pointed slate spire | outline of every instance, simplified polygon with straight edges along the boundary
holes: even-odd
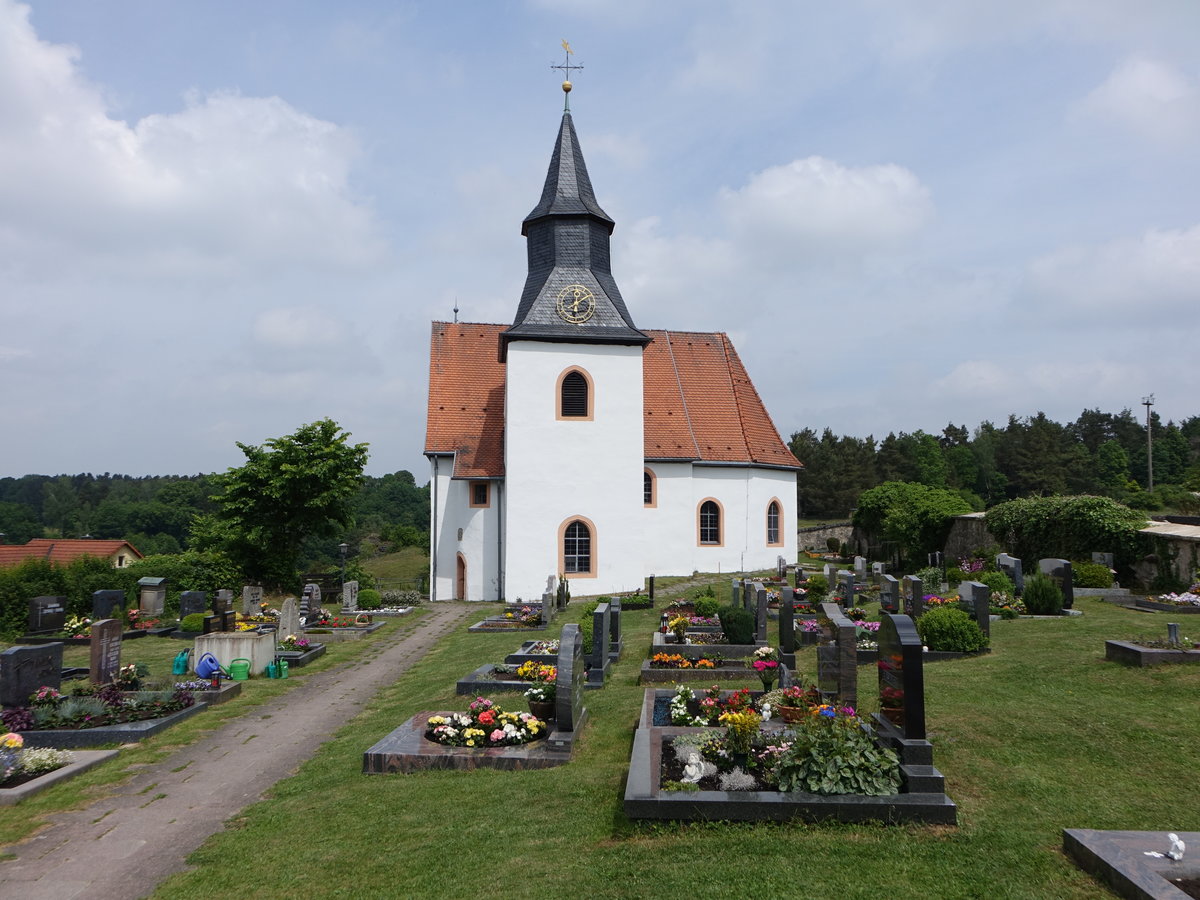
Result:
[[[563,116],[540,200],[522,223],[522,234],[527,238],[528,276],[513,324],[502,335],[502,347],[513,339],[570,342],[631,344],[645,346],[651,339],[635,327],[610,271],[609,240],[615,224],[597,202],[570,114],[567,110]]]

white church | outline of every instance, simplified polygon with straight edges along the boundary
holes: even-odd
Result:
[[[596,201],[569,110],[564,112],[540,200],[521,225],[527,241],[528,277],[511,325],[433,322],[425,454],[431,462],[431,599],[504,600],[539,599],[551,574],[568,579],[574,596],[637,590],[650,573],[737,572],[774,567],[779,557],[795,562],[798,461],[781,438],[726,334],[637,329],[610,270],[610,237],[616,225]]]

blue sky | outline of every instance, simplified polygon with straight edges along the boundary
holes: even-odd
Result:
[[[804,426],[866,436],[1037,413],[1068,421],[1085,408],[1134,409],[1152,391],[1164,419],[1197,414],[1200,284],[1200,5],[1190,0],[927,0],[818,3],[589,0],[436,3],[0,0],[0,413],[0,475],[89,471],[159,474],[222,470],[242,460],[234,441],[256,443],[328,415],[371,446],[371,474],[410,469],[422,482],[429,323],[435,319],[510,322],[525,278],[520,222],[538,198],[561,112],[560,40],[575,48],[573,114],[600,203],[616,221],[612,269],[639,327],[729,332],[784,438]]]

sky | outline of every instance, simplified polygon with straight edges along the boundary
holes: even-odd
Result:
[[[77,473],[174,474],[221,471],[244,461],[236,442],[256,444],[327,416],[370,446],[369,474],[408,470],[427,481],[424,442],[430,321],[512,322],[527,268],[520,222],[538,200],[561,116],[562,39],[573,47],[572,114],[599,202],[614,220],[613,273],[638,327],[728,332],[784,439],[804,427],[863,437],[1044,413],[1064,423],[1089,408],[1142,414],[1146,394],[1164,421],[1200,414],[1200,4],[1192,0],[737,0],[501,0],[448,3],[191,0],[0,0],[0,475]]]

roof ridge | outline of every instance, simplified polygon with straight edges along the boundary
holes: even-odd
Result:
[[[673,345],[671,341],[671,335],[670,331],[664,331],[668,353],[675,375],[677,388],[679,392],[681,404],[686,421],[688,430],[692,440],[697,459],[703,458],[699,446],[692,423],[686,395],[683,389],[678,367],[675,359]]]

